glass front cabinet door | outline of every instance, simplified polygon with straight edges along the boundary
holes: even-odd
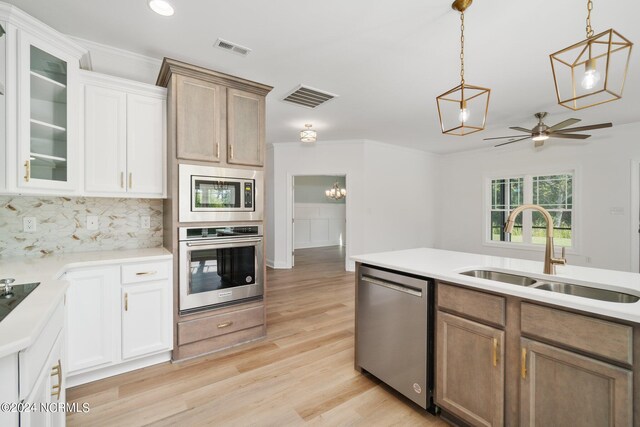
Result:
[[[45,190],[65,190],[71,193],[78,189],[77,169],[79,160],[77,139],[78,120],[77,101],[78,72],[79,66],[78,59],[67,54],[56,46],[32,36],[26,31],[18,30],[18,115],[17,186],[24,189]]]

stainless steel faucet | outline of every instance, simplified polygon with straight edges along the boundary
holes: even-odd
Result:
[[[549,212],[539,205],[527,204],[518,207],[512,211],[506,221],[504,229],[505,233],[511,233],[513,229],[517,215],[526,210],[534,210],[540,212],[546,220],[547,230],[544,265],[544,274],[556,274],[556,270],[555,266],[558,264],[565,265],[567,262],[565,256],[565,247],[562,248],[562,253],[560,258],[555,258],[554,239],[554,233],[553,220]]]

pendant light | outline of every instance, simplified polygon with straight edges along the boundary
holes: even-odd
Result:
[[[312,125],[310,124],[305,124],[305,129],[301,130],[300,133],[300,140],[301,142],[310,143],[316,142],[317,138],[317,133],[315,130],[311,129]]]
[[[453,9],[460,12],[460,29],[461,33],[460,42],[460,59],[461,63],[460,74],[460,85],[454,87],[436,98],[441,129],[443,134],[462,136],[484,130],[489,106],[490,89],[467,84],[464,77],[464,12],[471,4],[473,0],[456,0],[452,5]]]
[[[579,110],[604,103],[616,100],[621,98],[627,74],[631,51],[633,44],[613,29],[594,35],[594,31],[591,25],[591,12],[593,8],[593,0],[587,0],[586,39],[550,55],[552,69],[558,102],[562,106],[574,110]]]

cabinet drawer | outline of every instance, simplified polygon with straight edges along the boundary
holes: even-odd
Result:
[[[439,308],[451,311],[459,314],[465,317],[469,317],[501,326],[505,326],[505,299],[501,297],[442,283],[438,283],[437,298],[437,303]]]
[[[165,261],[160,262],[139,263],[127,264],[121,266],[122,282],[124,284],[134,283],[165,279],[169,277],[169,263]]]
[[[261,325],[264,323],[264,307],[255,307],[234,312],[178,323],[178,344],[182,345],[226,334]]]
[[[56,340],[63,328],[64,322],[64,303],[61,301],[50,318],[48,322],[34,343],[25,350],[19,353],[19,365],[20,399],[24,399],[31,391],[43,367],[47,361]]]
[[[542,306],[526,303],[521,303],[521,333],[537,338],[577,349],[616,361],[631,365],[633,361],[633,329],[629,326]]]

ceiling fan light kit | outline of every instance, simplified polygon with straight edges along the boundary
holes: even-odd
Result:
[[[473,0],[456,0],[452,5],[453,9],[460,12],[461,28],[461,36],[460,41],[461,45],[460,56],[461,65],[460,78],[460,84],[444,93],[436,98],[440,125],[442,133],[449,135],[463,136],[480,131],[485,128],[490,96],[490,89],[478,86],[466,84],[464,77],[464,12],[471,4]]]
[[[633,44],[614,29],[610,29],[595,35],[591,25],[591,12],[593,8],[592,0],[587,1],[586,39],[580,42],[556,52],[550,55],[550,59],[558,103],[563,106],[572,110],[579,110],[621,99],[627,74],[630,56]]]

